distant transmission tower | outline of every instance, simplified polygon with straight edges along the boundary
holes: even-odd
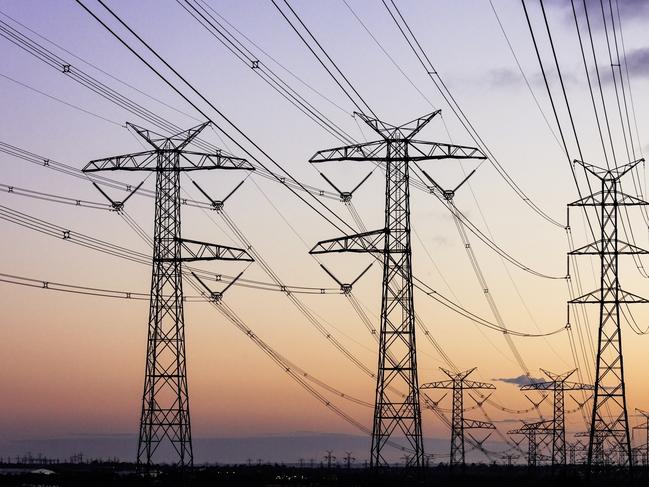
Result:
[[[600,288],[570,301],[570,304],[599,304],[599,328],[595,386],[590,431],[588,458],[588,467],[599,464],[613,458],[609,453],[618,452],[618,465],[629,468],[632,464],[631,447],[625,389],[621,333],[620,304],[645,303],[649,301],[621,289],[618,274],[618,261],[620,255],[648,253],[636,246],[618,239],[618,223],[620,207],[645,205],[649,203],[622,192],[618,181],[644,159],[611,169],[605,169],[580,161],[575,161],[601,182],[601,190],[572,203],[568,207],[597,207],[600,229],[600,239],[570,253],[577,255],[598,255],[600,259]]]
[[[529,423],[525,423],[520,428],[508,431],[508,435],[522,435],[527,439],[528,445],[528,451],[527,455],[529,467],[536,467],[541,459],[543,459],[543,455],[539,453],[539,449],[544,443],[543,438],[547,436],[547,421],[538,421],[540,422]]]
[[[420,467],[424,465],[416,354],[410,231],[409,167],[411,162],[440,159],[485,159],[484,155],[475,148],[412,140],[415,136],[440,110],[399,126],[394,126],[361,114],[355,114],[371,127],[382,139],[376,141],[320,151],[310,159],[311,164],[329,161],[371,161],[383,168],[386,174],[385,225],[382,229],[319,242],[310,252],[316,254],[331,252],[367,252],[383,255],[383,283],[377,382],[370,462],[372,467],[388,466],[382,450],[393,435],[403,435],[411,452],[407,465]]]
[[[642,464],[646,466],[649,461],[649,412],[636,408],[636,410],[644,419],[644,423],[641,424],[634,427],[634,429],[644,430],[645,434],[645,443],[639,447],[639,451],[642,455]]]
[[[587,390],[593,390],[593,385],[579,383],[567,382],[567,380],[577,369],[561,374],[554,374],[543,369],[540,370],[550,379],[550,381],[528,384],[521,387],[522,391],[533,390],[544,390],[553,392],[553,419],[548,429],[552,436],[552,465],[566,465],[565,415],[564,400],[564,391]]]
[[[181,223],[180,172],[187,171],[222,169],[255,169],[245,160],[216,153],[204,153],[185,150],[186,146],[209,124],[205,123],[169,137],[129,124],[153,149],[148,151],[122,155],[92,161],[85,166],[83,172],[114,171],[150,171],[156,173],[154,240],[147,352],[137,460],[138,464],[151,465],[153,457],[161,442],[169,440],[177,455],[177,465],[183,467],[193,465],[193,461],[186,366],[182,278],[182,262],[214,260],[253,261],[245,250],[181,238]],[[189,255],[183,258],[181,251]]]
[[[448,376],[450,380],[432,382],[422,385],[420,389],[443,389],[452,390],[452,410],[451,433],[450,466],[465,465],[465,454],[464,429],[486,429],[495,430],[495,426],[492,423],[483,421],[464,419],[464,390],[469,389],[495,389],[495,385],[488,383],[471,381],[466,378],[477,369],[473,368],[464,372],[454,373],[440,367],[441,370]]]

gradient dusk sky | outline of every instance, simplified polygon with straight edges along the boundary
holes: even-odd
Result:
[[[137,434],[146,347],[148,302],[87,296],[0,283],[2,318],[0,349],[0,446],[4,452],[22,453],[14,442],[85,435]],[[551,217],[565,223],[566,204],[579,198],[567,162],[555,135],[557,131],[521,4],[513,0],[492,1],[551,130],[527,88],[488,0],[396,1],[447,86],[512,179]],[[205,302],[186,304],[187,357],[193,434],[196,438],[286,435],[304,431],[364,435],[302,390],[252,342]],[[110,7],[249,136],[300,180],[322,189],[327,185],[307,160],[315,152],[341,143],[303,115],[224,48],[174,0],[115,1]],[[398,125],[441,107],[443,114],[422,131],[420,139],[471,145],[473,141],[449,109],[379,0],[296,0],[290,3],[373,110],[384,120]],[[0,41],[0,141],[80,169],[91,159],[142,150],[139,140],[123,126],[127,120],[146,127],[147,122],[103,99],[2,37]],[[56,54],[176,125],[189,128],[202,122],[202,117],[72,0],[1,0],[0,19],[51,49]],[[436,161],[425,166],[445,186],[453,186],[479,164],[478,171],[457,195],[456,206],[486,234],[525,265],[550,276],[565,276],[568,245],[564,228],[550,224],[524,204],[489,163]],[[340,234],[280,184],[253,174],[226,204],[227,213],[286,284],[333,288],[333,282],[307,252],[316,241]],[[356,140],[373,139],[374,134],[351,115],[355,108],[268,0],[205,0],[209,5],[292,74],[249,43],[252,52]],[[316,377],[349,394],[373,403],[375,384],[314,329],[282,293],[234,286],[224,298],[252,329],[275,350]],[[151,268],[74,245],[3,220],[0,273],[99,288],[148,293]],[[413,272],[428,284],[481,317],[494,320],[449,211],[432,195],[412,190]],[[462,369],[477,367],[476,380],[494,381],[496,402],[514,410],[530,407],[516,382],[522,372],[502,333],[481,327],[419,292],[415,294],[416,311],[449,357]],[[538,278],[510,264],[469,234],[490,291],[509,329],[532,333],[548,332],[565,326],[568,291],[565,280]],[[599,165],[603,160],[569,1],[545,1],[585,159]],[[117,213],[65,205],[11,194],[1,187],[0,204],[66,228],[149,254],[150,250]],[[647,0],[618,0],[639,134],[639,151],[649,150],[649,53]],[[372,370],[376,367],[377,344],[343,295],[299,295],[338,340]],[[0,153],[1,184],[92,201],[103,201],[91,183]],[[542,377],[539,367],[559,373],[576,367],[566,331],[545,338],[512,338],[534,377]],[[647,340],[625,323],[623,334],[629,410],[649,407],[645,370]],[[241,246],[216,213],[183,206],[184,237]],[[354,204],[369,230],[382,227],[384,188],[382,173],[378,171],[354,194]],[[353,288],[377,328],[381,294],[379,266],[374,266]],[[346,162],[317,167],[342,189],[352,188],[372,169],[369,163]],[[443,357],[418,330],[419,382],[442,379]],[[592,378],[597,315],[593,309],[577,343],[582,380]],[[321,261],[343,280],[352,280],[372,259],[365,255],[331,254]],[[226,195],[245,175],[214,171],[194,176],[216,198]],[[126,204],[129,215],[151,235],[154,201],[137,195]],[[623,258],[621,281],[629,291],[647,297],[649,289],[631,257]],[[324,394],[359,423],[370,428],[372,409]],[[527,2],[547,67],[552,61],[537,1]],[[598,261],[583,257],[580,268],[584,292],[597,288]],[[429,411],[423,415],[425,437],[448,438],[448,429]],[[601,16],[594,15],[593,33],[600,58],[609,71]],[[584,220],[575,210],[571,223],[576,247],[589,242]],[[647,224],[631,209],[635,239],[640,246],[649,247]],[[491,407],[490,415],[504,432],[522,418]],[[244,268],[241,264],[212,262],[199,267],[232,276]],[[214,129],[206,129],[205,139],[237,155],[241,152]],[[568,415],[569,433],[585,430],[582,413]],[[649,307],[635,306],[634,317],[641,330],[647,327]],[[244,277],[269,282],[264,269],[253,263]],[[114,28],[118,26],[95,0],[83,1]],[[348,222],[354,221],[342,202],[324,201]],[[139,184],[142,173],[110,174],[123,182]],[[351,12],[350,7],[407,77],[386,56]],[[619,118],[611,120],[620,154],[623,148]],[[186,177],[182,186],[190,198],[203,198]],[[607,73],[604,79],[605,97],[613,104],[613,85]],[[561,96],[555,69],[548,72],[554,95]],[[565,109],[559,113],[564,127],[569,127]],[[638,173],[644,191],[644,163]],[[153,177],[143,187],[153,189]],[[549,400],[542,411],[551,413]],[[449,396],[440,405],[450,407]]]

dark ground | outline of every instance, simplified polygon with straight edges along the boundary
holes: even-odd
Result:
[[[520,466],[508,467],[500,465],[473,465],[452,471],[446,466],[431,467],[417,473],[397,468],[392,468],[376,472],[361,468],[303,468],[275,465],[249,466],[222,466],[196,467],[190,472],[183,473],[169,468],[162,468],[149,477],[138,474],[133,464],[92,463],[86,464],[31,465],[27,466],[7,465],[0,467],[0,486],[43,487],[63,487],[146,486],[157,487],[176,486],[180,487],[227,486],[359,486],[473,486],[502,486],[544,487],[565,486],[576,487],[590,485],[611,487],[645,485],[649,482],[649,471],[637,468],[630,477],[624,470],[601,472],[587,480],[584,469],[577,467],[568,467],[561,471],[553,471],[548,467],[529,468]],[[56,472],[49,475],[32,472],[40,467]]]

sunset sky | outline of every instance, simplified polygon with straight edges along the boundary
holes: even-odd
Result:
[[[15,441],[137,433],[145,362],[148,302],[80,295],[0,283],[3,333],[0,342],[0,446],[3,453],[23,453]],[[525,83],[488,0],[415,2],[399,0],[397,4],[441,77],[507,173],[537,206],[564,225],[567,204],[579,198],[558,134],[522,7],[517,0],[492,0],[541,111]],[[176,1],[115,1],[110,7],[258,145],[302,182],[330,191],[318,169],[345,191],[352,188],[373,169],[369,162],[334,162],[314,167],[307,162],[316,151],[342,144],[286,101],[204,29]],[[185,307],[189,385],[193,436],[198,438],[288,435],[304,432],[366,435],[319,403],[207,302],[187,302]],[[382,3],[365,0],[294,1],[290,3],[344,74],[383,121],[399,124],[441,108],[443,112],[417,136],[422,140],[474,145],[404,40]],[[1,142],[80,169],[91,159],[142,150],[141,141],[124,127],[125,121],[154,128],[0,36]],[[204,119],[73,1],[6,0],[0,3],[0,19],[97,79],[178,126],[190,128]],[[443,186],[454,187],[470,170],[479,169],[456,196],[457,207],[481,230],[525,266],[548,276],[566,276],[566,230],[543,219],[518,197],[488,161],[435,161],[424,166]],[[225,205],[227,214],[286,285],[336,288],[308,251],[317,241],[341,235],[282,185],[253,173]],[[356,109],[269,0],[206,0],[208,5],[257,45],[246,45],[265,64],[358,142],[377,137],[352,114]],[[373,403],[375,382],[329,343],[281,292],[233,286],[223,299],[264,342],[311,375],[352,396]],[[95,288],[149,293],[151,267],[101,253],[3,220],[0,273]],[[412,189],[413,273],[434,289],[481,317],[495,321],[449,211],[432,194]],[[522,371],[502,334],[466,319],[416,291],[414,309],[458,369],[478,368],[471,378],[495,383],[494,401],[511,409],[527,409],[531,404],[517,388]],[[469,233],[481,270],[508,329],[537,335],[566,326],[567,281],[534,276],[507,262]],[[585,159],[597,165],[604,163],[569,1],[545,1],[550,25]],[[117,213],[13,195],[0,185],[0,205],[80,233],[150,255],[150,248]],[[618,0],[639,136],[637,153],[648,150],[649,50],[646,33],[649,3],[641,0]],[[329,332],[371,370],[377,367],[377,344],[344,295],[298,294],[298,298],[316,314]],[[96,202],[106,202],[90,183],[0,152],[1,184]],[[547,337],[512,337],[533,377],[544,378],[539,368],[558,373],[576,368],[566,331]],[[647,339],[625,323],[622,330],[629,411],[649,407],[645,366]],[[242,247],[218,213],[183,205],[183,237]],[[383,226],[384,176],[377,169],[352,199],[368,230]],[[603,82],[620,162],[625,160],[600,11],[592,9],[593,35],[604,74]],[[598,310],[589,308],[589,325],[574,331],[581,370],[574,380],[592,381]],[[381,295],[381,270],[376,264],[353,288],[377,329]],[[439,368],[449,366],[418,329],[419,383],[445,379]],[[341,281],[351,281],[373,260],[365,254],[331,254],[320,259]],[[191,176],[216,199],[224,197],[247,175],[237,171],[209,171]],[[128,201],[125,211],[151,236],[153,228],[153,199],[137,195]],[[622,287],[635,294],[649,296],[649,286],[629,255],[620,261]],[[503,433],[536,416],[511,414],[486,404],[486,411]],[[322,391],[334,404],[370,429],[372,410]],[[553,63],[537,1],[527,2],[546,66]],[[597,259],[579,258],[583,293],[599,288]],[[450,432],[431,411],[423,412],[424,436],[446,439]],[[637,208],[629,210],[637,246],[648,247],[649,230]],[[572,209],[571,226],[576,248],[590,242],[582,213]],[[570,126],[554,68],[548,73],[564,131]],[[203,135],[209,142],[241,157],[243,152],[211,127]],[[234,276],[246,265],[211,261],[199,268]],[[569,433],[586,430],[583,415],[576,411],[566,419]],[[354,226],[348,207],[334,199],[322,199],[335,212]],[[647,328],[649,308],[637,304],[632,311],[640,330]],[[271,282],[257,263],[245,269],[245,279]],[[147,177],[142,172],[109,175],[134,186]],[[94,0],[83,1],[115,29],[116,21]],[[182,180],[185,197],[204,199],[187,177]],[[197,96],[190,96],[219,123],[223,120]],[[224,123],[223,128],[250,150],[252,146]],[[644,193],[646,168],[641,163],[637,173]],[[570,158],[578,158],[573,136],[569,140]],[[636,195],[630,175],[622,187]],[[549,399],[541,406],[546,417],[552,413]],[[108,192],[118,200],[125,194],[109,187]],[[466,416],[485,420],[478,408]],[[154,190],[153,176],[142,187]],[[450,409],[449,395],[439,405]],[[575,409],[576,403],[568,398],[566,408]],[[186,284],[185,295],[198,295]],[[379,42],[383,52],[354,14]],[[642,421],[632,413],[631,426]],[[430,391],[432,400],[444,393]],[[588,192],[580,174],[580,189]]]

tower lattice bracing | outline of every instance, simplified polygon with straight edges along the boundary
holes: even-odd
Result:
[[[215,169],[254,169],[245,160],[216,153],[202,153],[184,150],[186,146],[196,137],[207,124],[202,125],[169,137],[162,136],[136,126],[130,125],[154,150],[90,161],[83,172],[111,171],[154,171],[156,175],[155,207],[151,288],[144,388],[141,412],[137,460],[139,465],[149,465],[155,462],[155,454],[161,444],[166,441],[172,446],[178,467],[192,466],[193,462],[185,345],[185,328],[183,304],[183,262],[211,260],[251,260],[250,256],[242,249],[183,239],[181,235],[181,217],[180,176],[183,171]],[[114,202],[113,205],[118,211],[122,211],[123,202]]]
[[[464,419],[464,390],[490,389],[491,390],[495,389],[494,385],[489,383],[473,381],[466,379],[476,368],[461,372],[453,373],[443,368],[439,368],[449,377],[450,380],[433,382],[421,385],[421,389],[444,389],[452,391],[451,445],[450,452],[450,466],[465,465],[465,443],[464,438],[465,430],[470,429],[480,429],[495,430],[495,426],[491,423],[476,420]]]
[[[590,430],[588,457],[588,466],[597,466],[611,462],[623,467],[630,467],[632,463],[631,447],[624,378],[620,314],[620,304],[647,303],[646,299],[625,291],[620,287],[618,262],[620,255],[633,254],[647,254],[645,250],[618,239],[618,225],[620,217],[620,207],[646,205],[645,201],[623,193],[620,186],[620,178],[633,169],[642,159],[613,169],[605,169],[575,160],[600,181],[600,190],[568,206],[596,207],[600,228],[600,239],[570,253],[581,255],[597,255],[600,259],[600,288],[590,293],[572,300],[571,304],[597,304],[599,308],[599,322],[595,385]]]
[[[522,435],[527,439],[528,451],[527,453],[528,467],[536,467],[539,463],[544,458],[543,454],[539,453],[540,449],[546,446],[545,438],[550,435],[548,434],[550,422],[548,421],[538,421],[540,422],[529,423],[525,423],[520,428],[508,431],[508,435]]]
[[[553,419],[551,423],[544,422],[541,428],[551,434],[552,442],[551,460],[553,465],[567,465],[565,430],[565,391],[588,390],[593,390],[593,385],[569,382],[567,380],[577,369],[561,374],[554,374],[548,371],[541,369],[544,374],[550,378],[550,381],[533,383],[522,386],[520,390],[538,390],[551,391],[553,394]]]
[[[330,252],[367,252],[380,255],[383,266],[383,278],[377,380],[371,450],[371,465],[375,467],[388,465],[382,450],[389,441],[401,443],[409,454],[408,466],[424,466],[417,368],[410,231],[410,215],[409,174],[411,162],[451,158],[455,159],[484,158],[483,154],[475,148],[411,140],[439,111],[400,126],[394,126],[357,113],[381,138],[377,141],[320,151],[311,158],[312,163],[347,160],[356,161],[372,161],[384,169],[386,175],[385,206],[385,225],[383,229],[319,242],[310,252],[315,254]]]

